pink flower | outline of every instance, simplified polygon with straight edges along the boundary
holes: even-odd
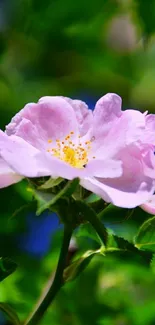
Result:
[[[62,177],[70,180],[76,177],[80,177],[80,184],[87,189],[99,195],[106,201],[118,206],[131,208],[140,205],[148,200],[154,191],[154,183],[155,173],[153,133],[154,125],[154,115],[151,119],[138,111],[132,110],[121,111],[121,98],[115,94],[107,94],[100,99],[96,104],[94,111],[89,110],[86,104],[80,101],[62,97],[42,97],[37,104],[33,103],[28,104],[13,118],[11,122],[6,128],[6,133],[0,131],[0,155],[13,171],[19,175],[26,177],[33,177],[50,176],[54,178],[58,177]]]

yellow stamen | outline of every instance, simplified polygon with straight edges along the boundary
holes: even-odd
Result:
[[[75,133],[72,130],[61,142],[60,139],[56,139],[55,144],[55,148],[50,148],[46,151],[51,152],[51,154],[59,159],[64,161],[72,166],[76,168],[84,168],[88,162],[88,156],[89,152],[91,149],[91,141],[85,141],[84,143],[80,143],[80,139],[78,145],[72,142],[71,136]],[[49,138],[48,143],[50,143],[53,141]],[[81,138],[80,134],[78,137],[79,139]],[[93,159],[95,159],[95,156],[93,156]]]

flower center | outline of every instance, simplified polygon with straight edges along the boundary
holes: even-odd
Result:
[[[83,143],[80,142],[80,135],[78,144],[75,144],[71,138],[74,133],[72,130],[61,142],[58,138],[55,143],[55,146],[46,150],[51,153],[54,156],[64,161],[74,167],[79,168],[84,168],[88,161],[88,155],[91,149],[91,141],[86,141]],[[52,142],[51,138],[50,140],[49,138],[48,143],[52,143]]]

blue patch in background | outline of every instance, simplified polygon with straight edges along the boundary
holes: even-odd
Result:
[[[29,213],[26,219],[27,221],[27,232],[23,234],[18,237],[18,245],[20,249],[28,253],[29,254],[39,258],[43,257],[48,251],[50,248],[51,241],[52,239],[52,235],[63,226],[59,224],[59,219],[55,213],[49,213],[49,211],[44,211],[39,217],[37,216],[33,213]]]
[[[99,98],[95,96],[87,95],[80,94],[82,95],[77,97],[79,98],[78,99],[82,100],[83,101],[87,104],[89,109],[93,110],[97,101]]]

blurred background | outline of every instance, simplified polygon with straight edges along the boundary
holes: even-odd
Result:
[[[116,92],[123,98],[123,108],[134,108],[155,113],[155,0],[98,0],[94,1],[48,0],[0,0],[0,128],[4,130],[13,115],[21,109],[26,103],[36,101],[43,96],[62,95],[86,101],[90,108],[94,107],[96,100],[108,92]],[[128,254],[115,256],[111,255],[105,258],[96,256],[82,275],[75,281],[66,285],[61,291],[41,324],[46,325],[155,325],[155,268],[149,269],[150,255],[143,260]],[[54,271],[57,261],[62,234],[62,228],[56,215],[46,212],[39,217],[35,216],[35,207],[31,203],[32,199],[30,193],[26,189],[26,183],[22,182],[0,191],[0,256],[8,257],[17,262],[17,270],[0,284],[0,301],[9,303],[16,311],[22,321],[29,314],[47,280]],[[133,217],[120,223],[122,216],[119,210],[117,216],[113,216],[113,223],[108,225],[117,234],[131,240],[138,227],[146,217],[146,213],[141,214],[137,208]],[[72,249],[80,253],[97,246],[86,238],[76,235],[75,242]],[[11,324],[1,312],[0,325]]]

